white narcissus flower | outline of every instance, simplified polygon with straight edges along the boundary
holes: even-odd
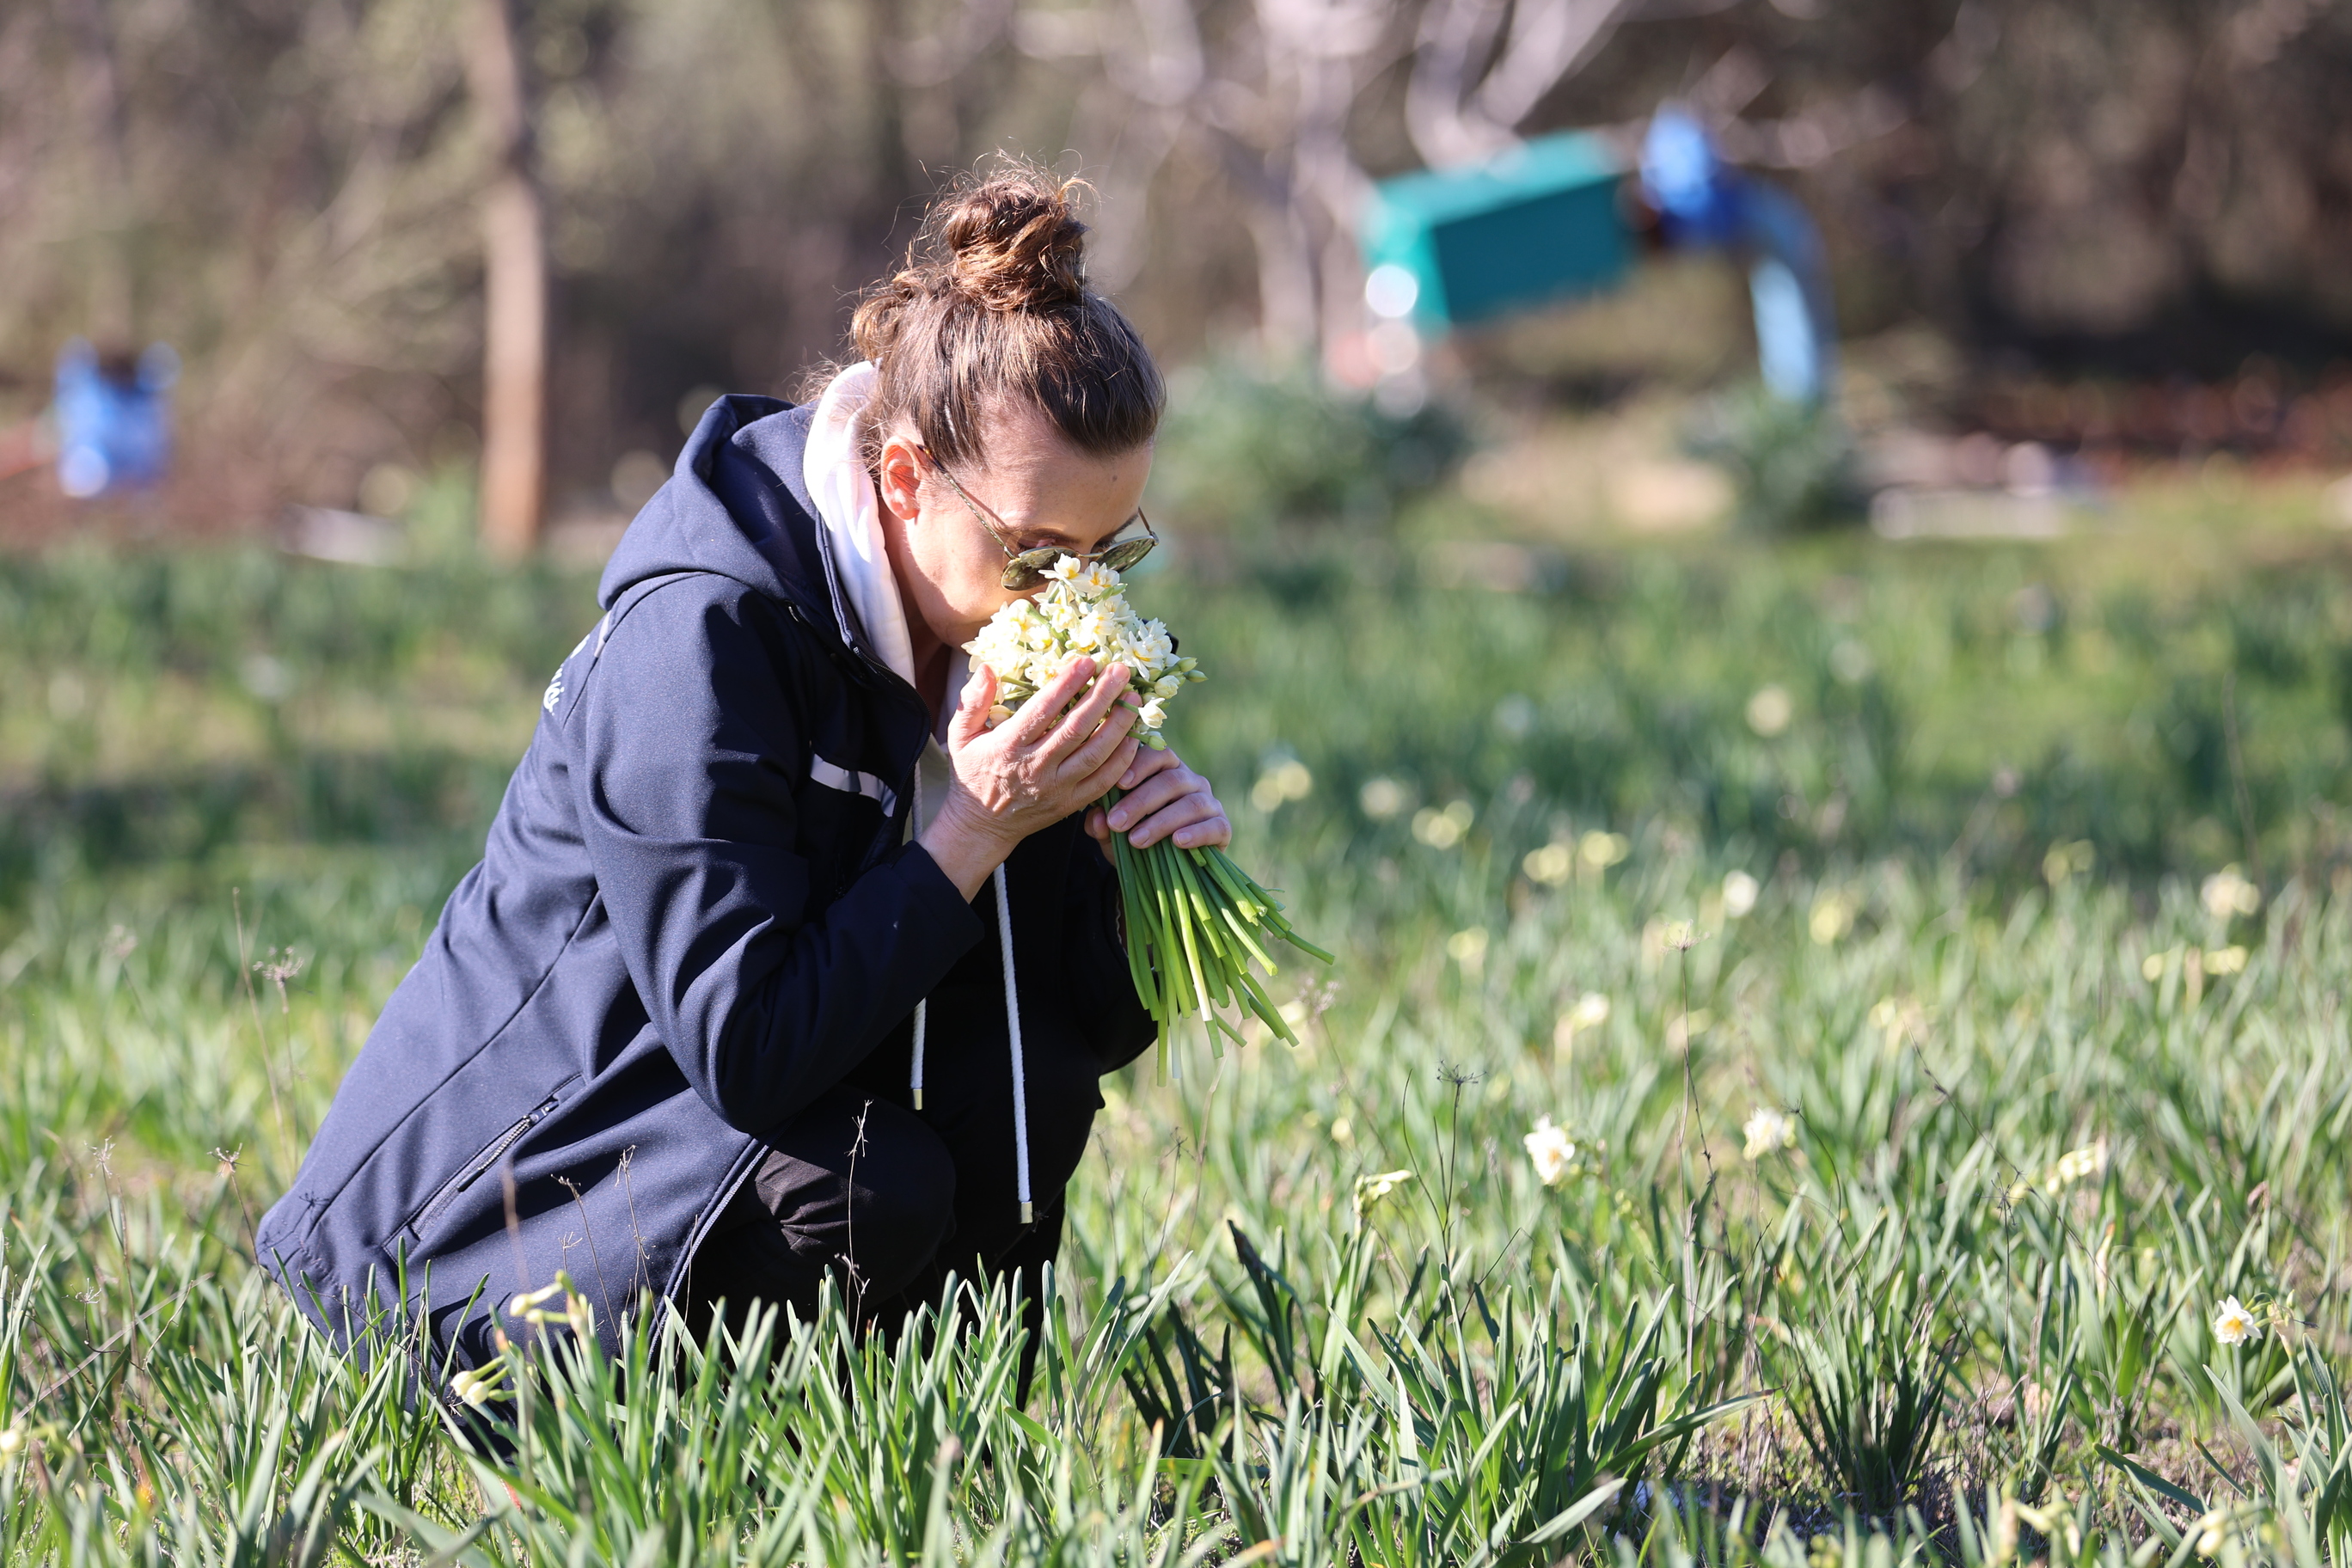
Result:
[[[2263,1331],[2262,1322],[2232,1294],[2221,1303],[2212,1324],[2213,1334],[2219,1343],[2225,1346],[2235,1346],[2260,1341]]]
[[[1742,919],[1753,910],[1760,892],[1760,886],[1756,878],[1744,871],[1733,870],[1726,875],[1721,887],[1725,914],[1731,919]]]
[[[2210,915],[2224,921],[2235,915],[2250,916],[2259,911],[2263,901],[2261,889],[2243,876],[2238,865],[2233,863],[2204,879],[2200,886],[2200,900]]]
[[[1146,661],[1156,669],[1163,667],[1173,658],[1172,640],[1164,624],[1155,618],[1144,623],[1134,637],[1132,647],[1137,657]]]
[[[1745,1157],[1753,1163],[1777,1151],[1793,1146],[1796,1141],[1796,1125],[1794,1117],[1777,1108],[1759,1106],[1743,1125]]]
[[[1402,1169],[1359,1177],[1354,1184],[1353,1203],[1359,1219],[1401,1186],[1416,1179],[1414,1172]],[[1339,1137],[1340,1129],[1345,1123],[1344,1118],[1333,1125],[1334,1137]]]
[[[2210,1559],[2219,1556],[2227,1542],[2230,1521],[2227,1513],[2214,1509],[2203,1515],[2193,1528],[2196,1531],[2195,1549],[2199,1555]]]
[[[1109,595],[1121,586],[1121,580],[1118,574],[1098,562],[1087,563],[1065,579],[1074,590],[1088,597],[1097,597]]]
[[[1547,1187],[1556,1186],[1570,1170],[1576,1152],[1575,1145],[1565,1130],[1554,1124],[1549,1115],[1539,1116],[1533,1130],[1523,1138],[1523,1142],[1534,1165],[1538,1179]]]
[[[530,1292],[515,1295],[508,1308],[508,1315],[529,1322],[539,1323],[545,1321],[554,1315],[546,1310],[546,1304],[565,1291],[568,1281],[560,1275],[558,1282]]]
[[[1165,704],[1188,682],[1203,679],[1194,659],[1176,658],[1173,641],[1163,623],[1140,619],[1128,604],[1118,573],[1065,554],[1046,572],[1047,586],[1034,596],[1009,601],[964,648],[975,662],[996,670],[1000,682],[999,707],[1013,710],[1056,679],[1075,657],[1091,657],[1101,668],[1116,664],[1127,667],[1129,689],[1142,702],[1137,723],[1145,745],[1164,748],[1157,732],[1165,721]]]
[[[2109,1162],[2109,1142],[2102,1136],[2092,1143],[2063,1153],[2044,1176],[2045,1191],[2053,1195],[2066,1188],[2083,1181],[2099,1178],[2105,1174]]]
[[[502,1363],[487,1369],[459,1371],[452,1380],[452,1391],[462,1403],[472,1408],[483,1408],[500,1393],[506,1369]]]

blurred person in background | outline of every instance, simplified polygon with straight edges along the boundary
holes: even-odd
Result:
[[[1170,752],[1138,749],[1123,671],[1079,663],[1009,720],[991,724],[998,681],[960,648],[1063,553],[1131,566],[1151,545],[1139,504],[1163,398],[1161,377],[1129,321],[1084,281],[1083,234],[1065,184],[1013,165],[938,201],[903,271],[869,290],[854,320],[858,363],[830,375],[813,404],[734,395],[715,402],[603,574],[600,618],[547,685],[539,728],[471,871],[352,1066],[292,1186],[258,1228],[261,1258],[331,1333],[382,1310],[425,1328],[454,1366],[481,1366],[520,1325],[512,1300],[568,1271],[606,1343],[647,1291],[702,1326],[758,1299],[811,1315],[829,1277],[858,1319],[892,1327],[946,1283],[1018,1275],[1034,1308],[1107,1072],[1134,1058],[1155,1034],[1129,980],[1108,835],[1223,846],[1231,828],[1209,784]],[[1129,792],[1109,820],[1088,807],[1115,784]]]

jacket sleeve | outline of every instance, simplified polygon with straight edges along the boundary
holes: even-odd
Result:
[[[580,763],[573,775],[585,847],[626,967],[654,1026],[694,1089],[730,1126],[756,1132],[797,1111],[856,1065],[982,934],[974,910],[922,847],[909,843],[871,868],[813,919],[810,864],[797,851],[795,791],[808,759],[792,661],[815,658],[788,626],[746,624],[765,611],[679,584],[654,591],[617,624],[579,701]]]
[[[1076,836],[1070,852],[1063,928],[1068,946],[1069,980],[1076,1016],[1085,1023],[1086,1037],[1106,1073],[1127,1065],[1156,1038],[1157,1026],[1137,994],[1121,934],[1121,898],[1117,875],[1096,842],[1081,829]]]

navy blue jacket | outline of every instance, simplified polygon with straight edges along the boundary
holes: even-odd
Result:
[[[926,1058],[984,1079],[1006,1036],[992,891],[974,909],[905,829],[928,713],[911,686],[876,659],[849,606],[801,475],[809,409],[732,395],[706,414],[667,483],[629,528],[598,589],[604,614],[549,682],[535,734],[489,831],[484,860],[462,880],[341,1085],[292,1186],[258,1227],[260,1258],[332,1335],[379,1309],[424,1324],[459,1366],[482,1363],[506,1302],[567,1268],[594,1306],[605,1339],[642,1290],[678,1301],[697,1244],[758,1159],[759,1135],[845,1079],[902,1099],[913,1005],[931,994]],[[1056,1194],[1078,1160],[1100,1073],[1132,1058],[1152,1037],[1118,944],[1115,878],[1074,816],[1024,841],[1007,863],[1027,1054],[1039,1194]]]

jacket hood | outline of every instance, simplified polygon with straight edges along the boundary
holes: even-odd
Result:
[[[872,660],[866,637],[847,598],[803,475],[803,460],[814,409],[756,394],[723,395],[707,410],[677,460],[672,476],[631,523],[599,582],[598,605],[608,610],[635,584],[680,572],[720,574],[797,608],[812,626],[835,628],[849,649]]]

